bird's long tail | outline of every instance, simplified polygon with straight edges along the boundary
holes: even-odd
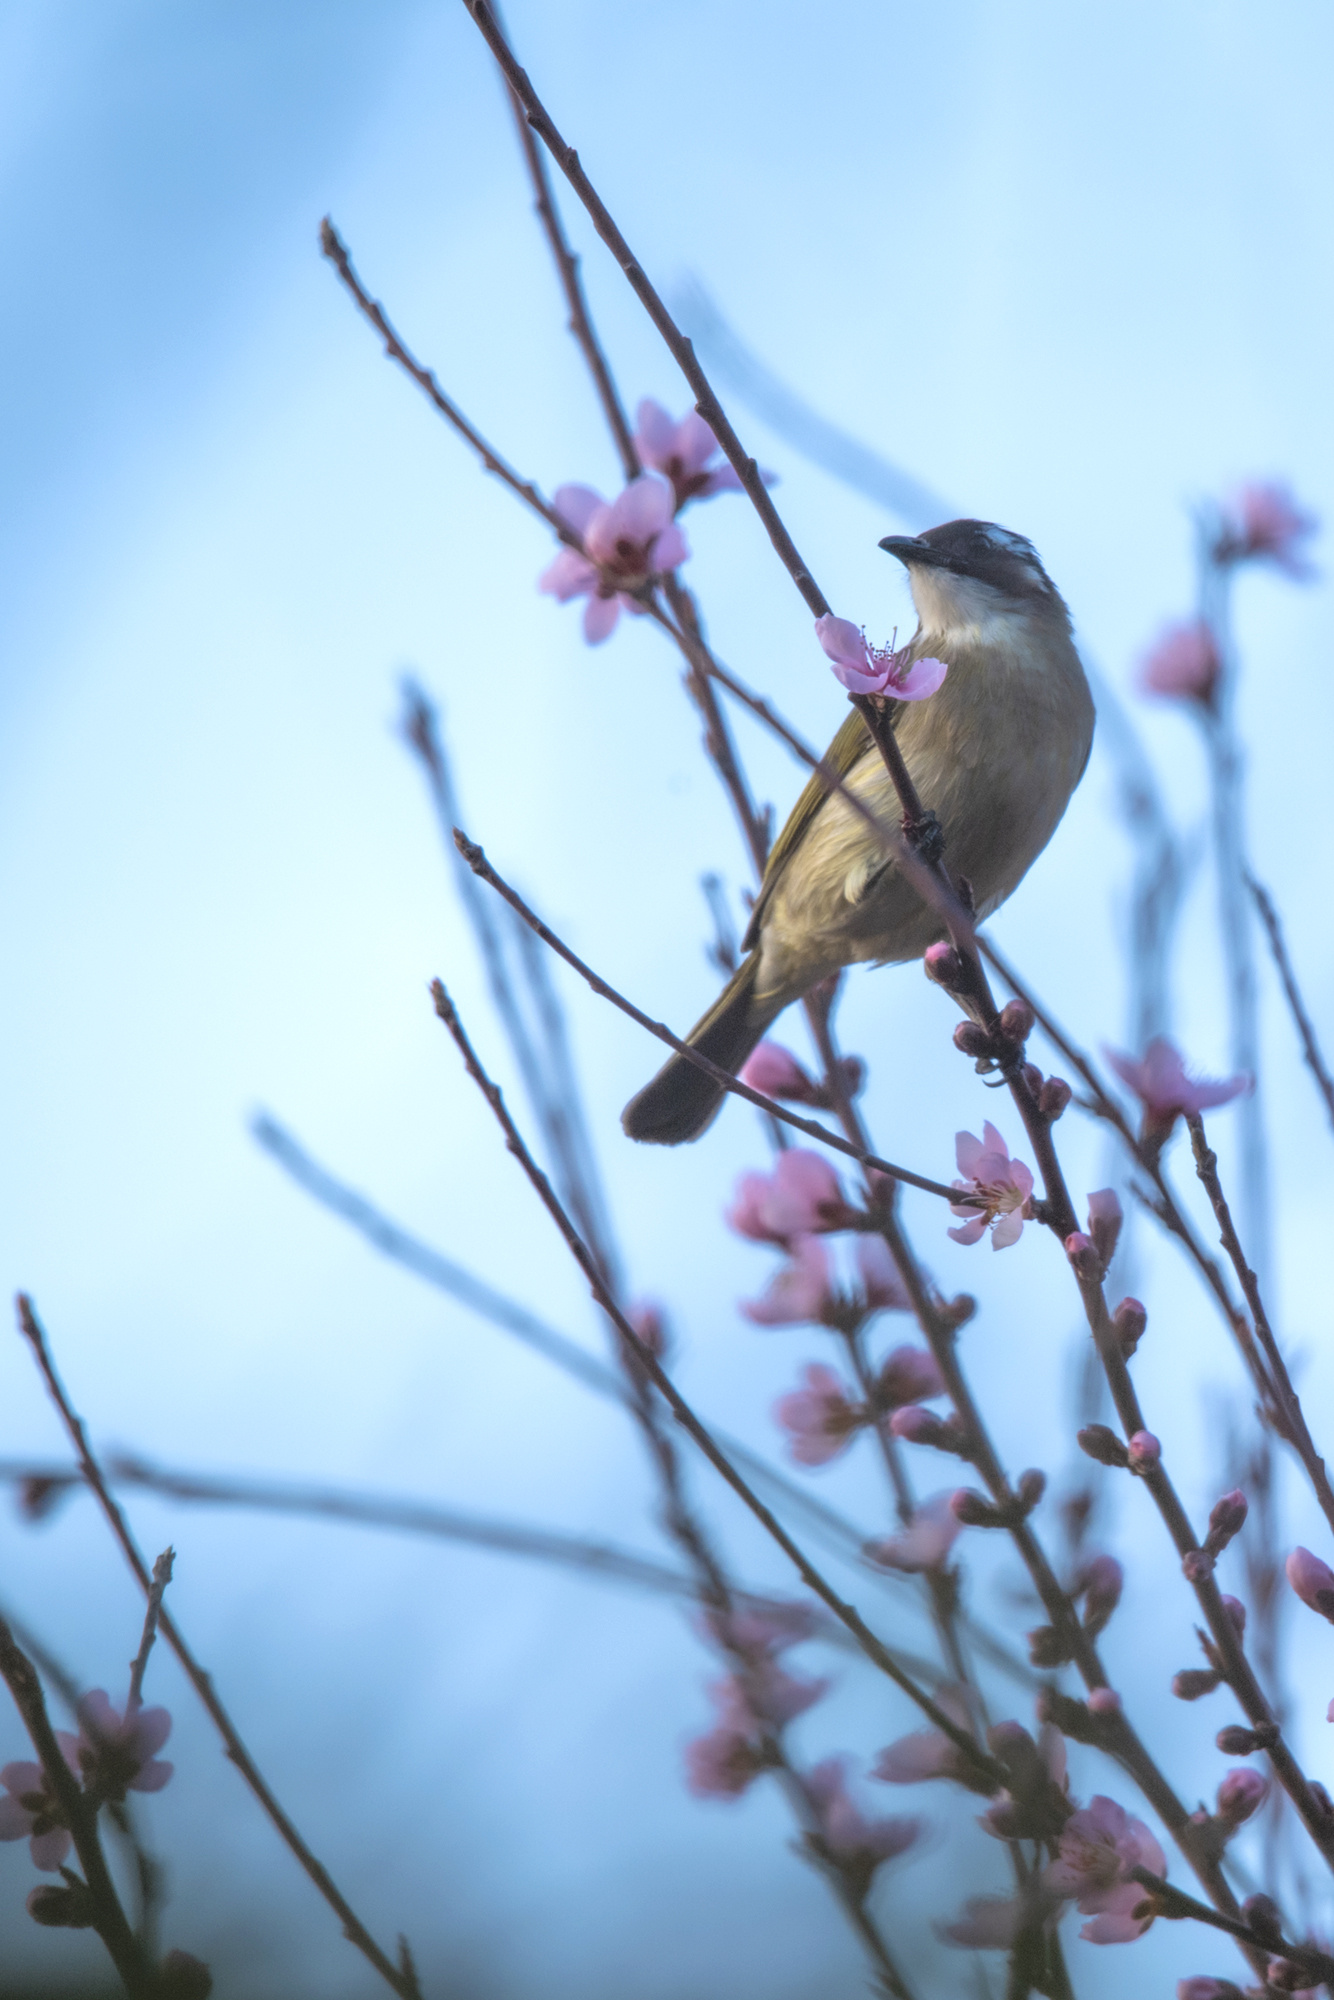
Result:
[[[628,1103],[622,1114],[622,1127],[632,1140],[673,1146],[698,1138],[715,1116],[725,1094],[722,1086],[680,1054],[674,1054],[654,1078]],[[733,1076],[760,1041],[778,1009],[757,1001],[753,992],[761,954],[755,950],[743,962],[718,999],[686,1038],[690,1045]]]

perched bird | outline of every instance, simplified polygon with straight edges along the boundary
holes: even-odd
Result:
[[[1068,609],[1027,538],[990,523],[963,518],[913,536],[888,536],[878,544],[905,564],[919,621],[906,661],[936,657],[949,667],[944,683],[930,699],[889,706],[895,734],[920,798],[942,823],[947,867],[970,882],[977,916],[984,919],[1010,895],[1051,837],[1087,764],[1094,724],[1093,702],[1072,638]],[[783,1009],[840,968],[856,962],[905,963],[945,934],[941,918],[921,898],[850,804],[814,777],[804,790],[770,854],[743,946],[746,956],[722,994],[690,1033],[689,1043],[734,1075]],[[624,1109],[623,1128],[635,1140],[676,1145],[702,1134],[721,1104],[722,1088],[685,1058],[676,1054]],[[897,825],[901,810],[890,778],[861,713],[851,712],[832,742],[826,759],[850,790],[881,818]]]

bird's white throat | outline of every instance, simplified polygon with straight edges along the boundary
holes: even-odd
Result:
[[[937,651],[948,662],[950,646],[1002,649],[1023,658],[1031,657],[1034,634],[1049,624],[1050,613],[1040,601],[1017,599],[1005,595],[981,581],[939,568],[913,567],[910,586],[928,651]]]

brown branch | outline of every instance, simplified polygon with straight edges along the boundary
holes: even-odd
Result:
[[[413,1973],[395,1966],[377,1944],[297,1830],[265,1781],[214,1689],[210,1677],[198,1663],[171,1615],[162,1607],[159,1617],[160,1629],[222,1737],[228,1755],[293,1856],[340,1919],[345,1935],[403,2000],[421,2000],[420,1988]],[[16,1301],[20,1329],[29,1343],[50,1396],[62,1420],[80,1468],[147,1599],[154,1582],[123,1513],[113,1497],[87,1439],[83,1424],[74,1410],[57,1373],[46,1339],[29,1298],[20,1292]]]
[[[37,1753],[47,1787],[70,1834],[84,1872],[83,1885],[69,1888],[70,1895],[87,1894],[90,1924],[104,1944],[132,2000],[150,2000],[157,1987],[153,1969],[122,1908],[101,1847],[96,1813],[61,1751],[48,1715],[38,1673],[17,1643],[7,1623],[0,1619],[0,1670]]]
[[[1278,914],[1272,899],[1257,879],[1248,872],[1245,876],[1245,882],[1257,906],[1266,930],[1274,959],[1302,1044],[1304,1057],[1316,1080],[1332,1124],[1334,1124],[1334,1082],[1324,1061],[1309,1014],[1305,1006],[1287,950]]]
[[[815,618],[826,614],[830,608],[776,510],[753,458],[748,456],[697,359],[691,342],[679,329],[581,167],[577,153],[566,144],[517,61],[486,0],[465,0],[465,5],[491,49],[530,126],[537,132],[587,211],[599,236],[608,246],[691,387],[698,412],[709,425],[760,516],[775,549]]]
[[[490,864],[483,850],[460,829],[455,828],[455,840],[468,865],[498,893],[535,933],[585,980],[592,989],[665,1044],[689,1060],[723,1088],[753,1104],[772,1117],[854,1159],[865,1168],[954,1203],[962,1202],[960,1191],[863,1151],[816,1121],[802,1117],[744,1083],[677,1036],[663,1023],[654,1021],[578,957],[534,912]]]
[[[443,983],[436,979],[430,986],[436,1012],[455,1042],[468,1074],[490,1107],[505,1136],[507,1148],[519,1164],[585,1276],[593,1296],[612,1323],[626,1349],[669,1406],[674,1416],[717,1472],[791,1562],[806,1585],[852,1634],[863,1652],[986,1777],[1000,1780],[989,1759],[981,1758],[970,1736],[906,1674],[852,1606],[844,1602],[734,1467],[619,1308],[542,1171],[531,1156],[499,1090],[482,1067]]]
[[[1314,1444],[1300,1400],[1271,1327],[1261,1294],[1256,1273],[1247,1263],[1218,1173],[1216,1155],[1208,1145],[1200,1115],[1187,1116],[1198,1177],[1209,1197],[1219,1227],[1220,1238],[1250,1309],[1254,1330],[1268,1363],[1281,1423],[1281,1433],[1294,1448],[1307,1472],[1329,1526],[1334,1530],[1334,1499],[1325,1462]]]
[[[163,1595],[172,1575],[176,1551],[170,1547],[157,1557],[153,1567],[140,1645],[132,1665],[127,1706],[127,1720],[130,1707],[141,1702],[143,1680],[159,1624]]]
[[[320,241],[323,254],[334,264],[340,278],[361,311],[383,340],[387,355],[411,377],[441,415],[473,449],[485,467],[552,528],[562,542],[582,553],[582,540],[542,496],[532,482],[526,481],[496,452],[441,389],[434,373],[416,360],[388,320],[380,304],[367,294],[329,217],[321,223]]]

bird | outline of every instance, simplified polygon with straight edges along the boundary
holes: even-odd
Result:
[[[969,883],[976,917],[984,920],[1008,898],[1051,838],[1087,765],[1094,731],[1094,704],[1072,636],[1070,613],[1028,538],[990,522],[970,518],[951,521],[916,535],[887,535],[878,545],[904,565],[919,622],[903,664],[933,657],[947,663],[947,677],[930,699],[889,704],[890,722],[919,797],[942,823],[947,867]],[[945,927],[855,809],[814,775],[770,851],[742,947],[745,954],[723,992],[687,1037],[689,1045],[734,1076],[784,1008],[851,963],[907,963],[945,935]],[[621,1125],[633,1140],[671,1146],[696,1139],[710,1124],[725,1095],[724,1087],[678,1052],[626,1106]],[[901,807],[863,714],[853,707],[826,753],[826,763],[873,814],[897,825]]]

